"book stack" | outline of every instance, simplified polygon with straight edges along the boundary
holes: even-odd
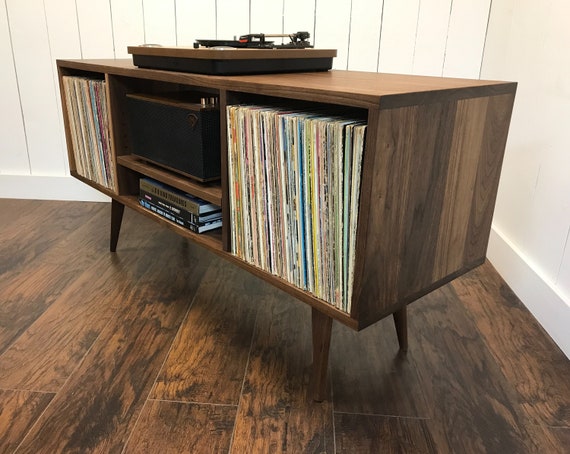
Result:
[[[350,312],[351,307],[362,160],[366,127],[363,121],[327,115],[322,113],[293,111],[259,106],[228,106],[228,167],[232,252],[246,261],[278,276],[328,302],[343,311]]]
[[[139,183],[140,192],[139,201],[141,206],[171,221],[196,233],[202,233],[222,227],[222,218],[221,207],[197,197],[191,195],[150,178],[140,178]]]
[[[71,136],[73,152],[77,173],[82,176],[111,190],[116,191],[116,178],[112,158],[107,105],[106,86],[104,80],[90,79],[85,77],[63,76],[62,80]]]

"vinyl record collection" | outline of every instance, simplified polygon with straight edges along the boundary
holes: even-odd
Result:
[[[232,253],[258,267],[280,277],[326,301],[343,311],[350,313],[351,307],[362,161],[366,128],[364,121],[328,115],[323,112],[309,112],[279,109],[271,107],[237,105],[227,107],[228,133],[228,167]]]
[[[76,170],[78,174],[111,190],[116,190],[116,177],[112,162],[109,125],[106,96],[105,81],[98,79],[90,79],[85,77],[63,76],[63,85]]]

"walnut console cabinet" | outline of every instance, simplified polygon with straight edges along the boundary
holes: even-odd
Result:
[[[312,393],[316,401],[326,397],[328,355],[333,318],[358,331],[392,314],[401,348],[407,349],[406,305],[482,263],[485,259],[502,162],[516,89],[516,83],[344,71],[238,76],[212,76],[137,68],[128,60],[57,60],[71,175],[112,198],[110,248],[116,250],[124,206],[151,218],[312,306],[313,352]],[[284,280],[245,262],[231,253],[226,106],[240,103],[338,110],[344,108],[368,120],[362,166],[351,312],[345,312]],[[137,158],[127,130],[127,95],[137,93],[152,96],[174,92],[196,92],[200,96],[215,97],[220,110],[221,181],[202,183]],[[110,139],[110,165],[116,178],[112,188],[100,184],[80,173],[73,150],[72,112],[64,94],[64,76],[79,76],[103,81]],[[138,202],[139,180],[143,177],[149,177],[222,206],[223,228],[202,234],[196,234],[143,208]]]

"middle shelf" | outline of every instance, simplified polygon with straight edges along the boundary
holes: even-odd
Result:
[[[141,174],[152,178],[213,203],[220,206],[222,205],[222,192],[220,181],[203,183],[178,175],[155,165],[151,164],[135,155],[124,155],[116,157],[118,164]]]

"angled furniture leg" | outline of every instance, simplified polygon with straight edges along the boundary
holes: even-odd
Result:
[[[111,211],[111,223],[110,246],[110,252],[116,252],[117,245],[121,226],[124,210],[124,205],[112,198]]]
[[[407,306],[405,306],[397,311],[393,313],[393,317],[395,326],[400,349],[401,351],[406,352],[408,349],[408,341],[407,318]]]

